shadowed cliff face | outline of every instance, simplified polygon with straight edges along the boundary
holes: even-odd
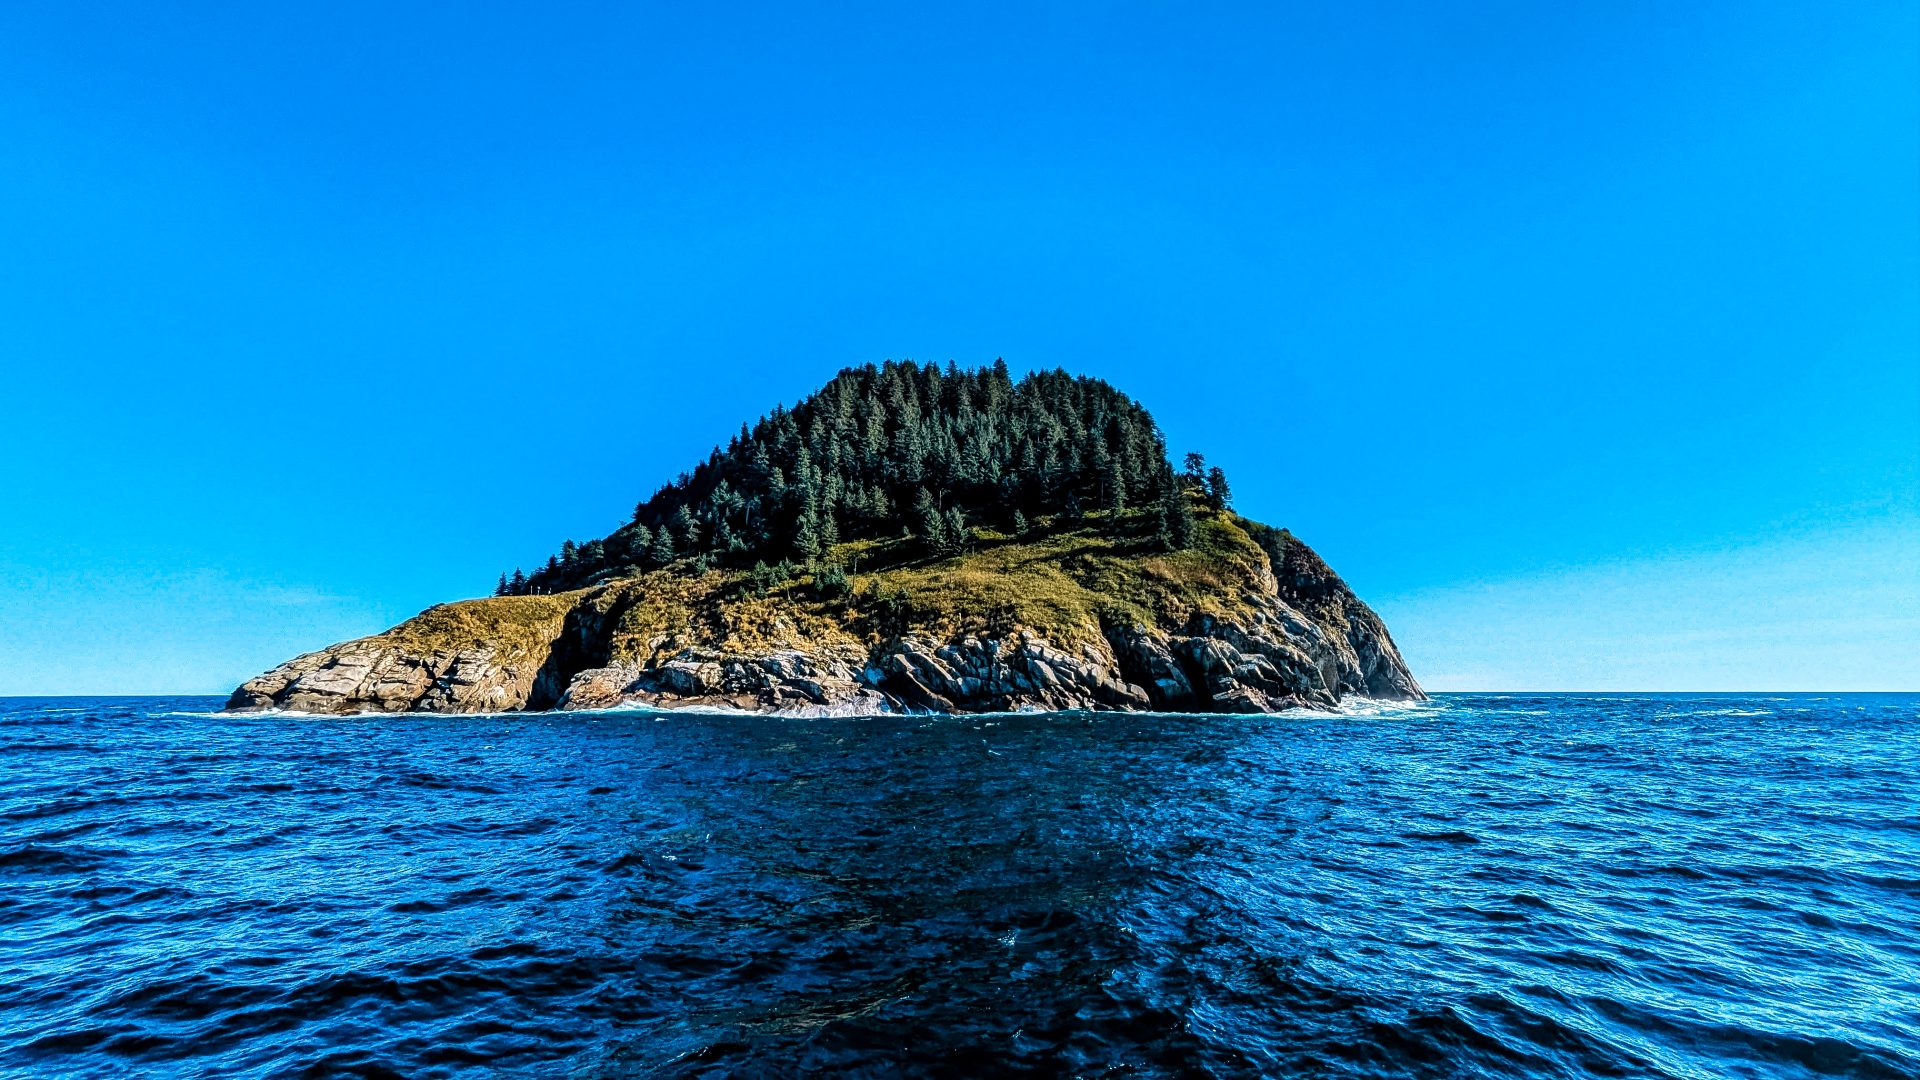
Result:
[[[744,591],[739,576],[715,572],[696,578],[659,571],[554,596],[514,596],[441,605],[385,633],[301,656],[240,686],[227,708],[336,713],[367,711],[473,712],[638,705],[789,713],[958,712],[1048,709],[1268,712],[1297,707],[1333,707],[1346,697],[1415,701],[1424,697],[1379,618],[1304,543],[1269,529],[1255,545],[1239,519],[1222,516],[1207,524],[1207,548],[1197,554],[1149,557],[1103,542],[999,545],[989,553],[871,574],[850,597],[822,601],[798,586],[763,597]]]
[[[1290,605],[1308,614],[1336,639],[1336,648],[1343,653],[1341,692],[1383,700],[1419,700],[1425,697],[1408,670],[1383,621],[1369,606],[1362,602],[1315,552],[1290,534],[1284,534],[1280,556],[1274,569],[1278,594]]]

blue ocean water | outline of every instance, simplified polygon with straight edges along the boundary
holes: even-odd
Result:
[[[211,715],[216,699],[0,700],[0,1071],[10,1076],[527,1076],[860,1075],[1920,1077],[1920,696],[1460,696],[1348,716],[1194,717],[1065,714],[808,720],[622,713],[332,719]]]

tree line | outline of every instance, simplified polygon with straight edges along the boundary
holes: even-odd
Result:
[[[1166,551],[1191,544],[1193,499],[1224,510],[1231,495],[1224,472],[1191,453],[1176,474],[1161,434],[1146,410],[1104,381],[1053,369],[1013,381],[1003,360],[977,370],[904,361],[850,368],[794,406],[776,408],[635,507],[631,520],[604,539],[566,543],[539,568],[500,575],[497,594],[562,592],[604,576],[687,563],[697,572],[715,567],[816,566],[835,544],[856,539],[913,535],[933,554],[956,554],[980,525],[1023,536],[1039,518],[1076,520],[1090,510],[1104,510],[1112,522],[1131,509],[1145,513],[1150,541]]]

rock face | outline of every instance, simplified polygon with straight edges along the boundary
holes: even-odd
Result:
[[[556,707],[563,709],[594,709],[634,703],[665,708],[707,706],[736,711],[779,712],[785,714],[866,714],[893,711],[897,702],[862,683],[860,669],[843,656],[809,653],[791,649],[756,655],[727,655],[710,649],[684,648],[652,666],[625,664],[587,669],[574,675]]]
[[[561,641],[574,617],[573,607],[552,597],[514,597],[440,605],[383,634],[347,642],[295,658],[241,685],[228,700],[228,710],[275,708],[314,713],[389,712],[493,712],[527,708],[554,701],[565,686],[558,665],[569,652]]]
[[[1299,707],[1335,708],[1342,699],[1418,700],[1424,697],[1379,618],[1304,544],[1277,532],[1270,553],[1246,574],[1228,616],[1195,612],[1172,624],[1102,619],[1098,632],[1073,643],[1056,642],[1020,624],[941,635],[911,627],[864,642],[846,636],[794,641],[766,649],[725,649],[689,630],[628,641],[617,628],[632,599],[613,584],[566,596],[501,598],[436,607],[394,630],[299,657],[242,685],[230,698],[229,710],[275,708],[320,713],[371,711],[489,712],[528,709],[600,709],[623,705],[816,715],[905,711],[1112,710],[1261,713]]]
[[[229,709],[278,707],[301,712],[330,713],[365,711],[395,712],[412,711],[461,712],[502,711],[524,707],[530,698],[536,672],[499,659],[494,649],[483,647],[418,656],[370,637],[301,656],[242,685],[227,703]]]

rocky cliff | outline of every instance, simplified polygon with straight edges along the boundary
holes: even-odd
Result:
[[[857,569],[845,587],[803,577],[769,587],[735,571],[690,575],[661,569],[555,595],[507,596],[438,606],[382,634],[303,655],[240,686],[227,707],[328,713],[419,711],[442,712],[702,706],[777,713],[965,712],[1040,709],[1266,712],[1295,707],[1332,707],[1348,696],[1411,701],[1424,697],[1379,618],[1311,550],[1291,536],[1225,513],[1202,519],[1193,550],[1155,554],[1089,527],[1028,542],[982,532],[976,550],[941,560],[900,559],[883,544],[847,545],[834,559]]]

